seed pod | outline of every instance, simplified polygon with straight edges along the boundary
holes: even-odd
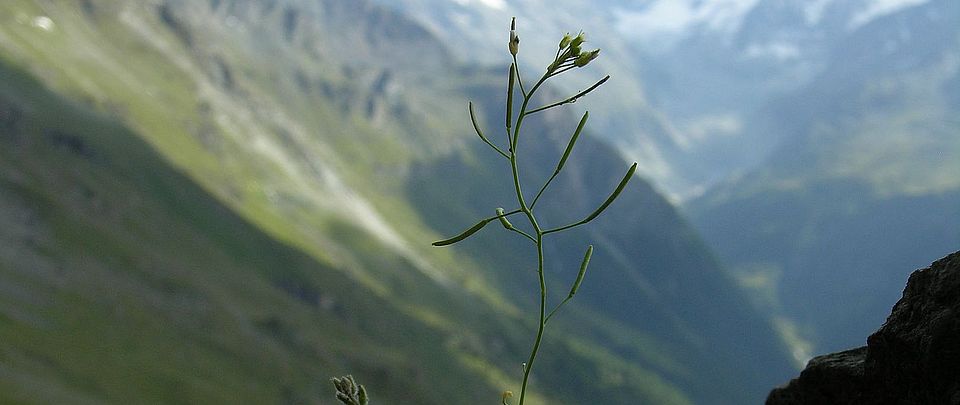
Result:
[[[566,161],[571,153],[574,146],[577,141],[580,134],[585,125],[588,118],[589,112],[585,112],[567,146],[555,170],[555,174],[558,174],[562,169]]]
[[[456,243],[465,239],[478,231],[484,227],[488,222],[489,224],[490,219],[486,219],[480,221],[476,224],[470,228],[458,235],[444,240],[438,241],[433,242],[432,245],[438,247],[450,245]]]
[[[590,215],[581,222],[585,223],[594,219],[614,201],[622,191],[631,179],[637,167],[637,163],[634,162],[612,194],[605,200],[603,204],[599,207]]]
[[[576,293],[583,280],[585,273],[592,255],[593,250],[593,246],[589,245],[586,251],[580,267],[578,275],[569,293],[568,298],[572,298]]]
[[[507,99],[506,104],[506,128],[510,129],[512,126],[512,117],[513,99],[514,87],[516,72],[516,65],[512,63],[510,69],[508,83]]]

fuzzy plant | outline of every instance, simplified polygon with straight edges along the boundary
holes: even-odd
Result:
[[[554,60],[547,65],[545,73],[530,87],[525,86],[518,67],[519,38],[516,33],[516,20],[512,19],[508,48],[513,60],[509,69],[507,85],[505,126],[507,147],[502,148],[485,136],[478,123],[472,102],[468,106],[472,124],[479,138],[509,163],[512,170],[512,185],[515,192],[517,208],[507,211],[502,208],[495,208],[495,215],[483,219],[465,231],[453,237],[434,242],[433,246],[447,246],[464,240],[494,221],[499,221],[503,228],[529,241],[537,253],[537,272],[539,279],[539,310],[536,335],[529,357],[523,365],[523,376],[517,405],[523,405],[527,396],[529,379],[544,337],[545,328],[548,322],[577,292],[583,280],[594,249],[592,245],[587,246],[576,278],[571,285],[567,296],[547,313],[547,288],[544,275],[544,237],[589,223],[600,215],[620,194],[634,175],[638,163],[632,164],[617,186],[596,209],[581,219],[557,227],[546,227],[535,214],[535,208],[544,192],[563,169],[576,144],[589,116],[588,111],[583,114],[552,174],[543,183],[531,200],[525,192],[520,177],[518,146],[523,134],[521,130],[525,119],[534,114],[573,103],[605,83],[609,76],[603,78],[584,90],[564,99],[536,107],[530,105],[539,89],[548,81],[566,72],[586,66],[600,55],[600,49],[586,51],[582,49],[585,40],[583,32],[575,36],[566,33],[560,41]],[[509,217],[520,215],[528,224],[526,231],[516,227],[510,222]],[[512,391],[504,391],[501,400],[502,404],[507,405],[513,396]],[[519,110],[514,111],[514,101],[517,96],[521,98]]]

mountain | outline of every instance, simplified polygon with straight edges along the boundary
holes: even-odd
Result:
[[[877,327],[898,296],[905,269],[920,267],[928,258],[943,255],[960,245],[960,186],[960,130],[958,94],[960,33],[952,16],[960,15],[956,2],[934,0],[868,21],[839,39],[827,56],[830,63],[808,84],[764,107],[769,120],[752,128],[756,135],[771,134],[784,140],[776,152],[755,170],[722,184],[688,206],[694,222],[725,263],[741,272],[742,278],[765,290],[766,304],[797,324],[797,334],[809,340],[818,352],[835,351],[862,344],[862,337]]]
[[[48,2],[17,0],[0,4],[0,289],[0,402],[150,402],[311,403],[331,397],[330,377],[351,373],[382,403],[472,403],[496,399],[505,388],[516,387],[533,334],[534,277],[523,269],[529,252],[502,242],[489,229],[462,247],[438,250],[428,244],[508,204],[502,175],[470,130],[464,105],[472,98],[489,129],[500,121],[505,65],[462,63],[430,30],[391,10],[358,0],[188,0]],[[549,244],[551,285],[569,285],[584,238],[597,242],[597,252],[580,294],[551,326],[533,381],[535,403],[753,403],[792,372],[785,348],[767,318],[756,311],[672,205],[639,178],[598,222]],[[627,165],[610,146],[586,134],[557,186],[556,205],[543,205],[543,215],[555,222],[570,218],[601,200]],[[528,124],[547,144],[523,144],[529,178],[541,179],[559,154],[578,114],[567,111]]]
[[[782,1],[730,0],[573,1],[427,0],[376,0],[413,17],[452,47],[459,58],[473,63],[508,62],[503,50],[507,39],[503,32],[504,21],[518,17],[522,48],[521,61],[542,61],[551,59],[552,39],[574,27],[589,26],[588,45],[602,48],[605,57],[597,62],[597,68],[580,77],[585,83],[600,70],[612,75],[609,97],[580,102],[588,109],[597,110],[593,122],[601,136],[616,145],[622,155],[639,162],[639,171],[672,200],[680,203],[697,197],[707,189],[732,176],[740,175],[763,162],[783,140],[770,134],[759,135],[746,129],[765,117],[764,107],[774,100],[805,85],[824,70],[833,49],[833,40],[871,21],[897,11],[923,4],[925,0]],[[540,74],[535,69],[527,75]]]

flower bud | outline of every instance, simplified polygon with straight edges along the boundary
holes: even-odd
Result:
[[[516,25],[516,19],[514,16],[511,21],[510,37],[508,47],[510,52],[513,56],[517,55],[519,47],[519,38],[516,33],[515,29]]]
[[[569,33],[566,33],[561,40],[559,44],[559,49],[562,49],[561,50],[565,48],[571,43],[572,39],[572,38]]]
[[[570,45],[572,47],[577,47],[579,48],[585,40],[584,32],[580,32],[576,37],[571,40]]]
[[[570,46],[569,56],[573,58],[579,57],[581,54],[581,48],[579,44],[576,45],[572,44]]]
[[[579,56],[574,62],[575,66],[580,67],[586,66],[590,62],[596,58],[599,54],[600,50],[596,48],[595,50],[584,53]]]

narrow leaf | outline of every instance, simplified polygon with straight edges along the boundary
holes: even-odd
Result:
[[[568,298],[572,298],[576,293],[583,280],[585,273],[590,261],[593,251],[593,246],[589,245],[586,251],[580,267],[578,275],[569,293]]]
[[[470,228],[458,235],[448,239],[437,241],[432,243],[433,246],[445,246],[453,244],[463,240],[475,233],[481,229],[490,222],[490,219],[485,219],[480,221],[476,224]]]

